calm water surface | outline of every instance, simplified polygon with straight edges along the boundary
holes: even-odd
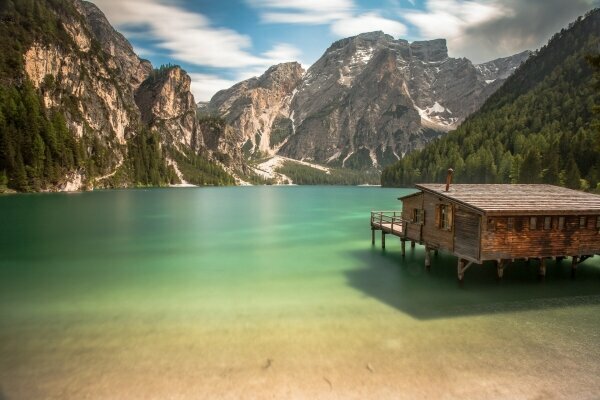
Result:
[[[78,194],[17,195],[0,197],[0,399],[188,399],[211,398],[426,398],[597,399],[600,393],[600,256],[582,263],[576,280],[569,279],[569,263],[549,265],[545,282],[537,282],[535,265],[517,264],[507,268],[504,281],[497,284],[492,264],[469,268],[464,286],[457,286],[455,258],[442,254],[433,259],[432,272],[424,272],[421,246],[401,257],[399,242],[388,236],[387,251],[370,245],[369,210],[400,208],[396,198],[410,190],[352,187],[247,187],[106,191]]]

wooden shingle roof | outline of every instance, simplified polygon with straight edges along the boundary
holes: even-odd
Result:
[[[578,215],[600,215],[600,195],[592,194],[551,185],[533,184],[451,184],[449,192],[445,191],[445,184],[416,184],[417,188],[454,201],[487,215],[543,215],[547,214]]]

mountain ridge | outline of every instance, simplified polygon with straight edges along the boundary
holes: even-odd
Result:
[[[211,112],[221,116],[239,132],[246,156],[259,158],[265,155],[278,155],[335,167],[348,167],[358,169],[377,169],[396,161],[405,154],[421,147],[430,140],[454,128],[481,104],[530,53],[526,52],[476,65],[465,59],[449,58],[445,39],[409,42],[403,39],[395,39],[379,30],[341,39],[331,44],[321,57],[302,74],[296,69],[288,77],[285,88],[281,87],[277,91],[260,84],[261,80],[269,79],[270,72],[290,63],[273,66],[262,75],[239,83],[214,95],[207,107]],[[258,90],[263,91],[259,101],[256,94]]]

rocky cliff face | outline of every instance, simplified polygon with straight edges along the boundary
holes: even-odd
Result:
[[[225,119],[236,131],[240,132],[244,150],[249,154],[274,154],[290,134],[293,126],[290,111],[290,102],[298,86],[301,82],[304,71],[299,63],[293,62],[276,65],[270,68],[260,77],[247,80],[235,85],[229,89],[219,92],[210,100],[209,109],[214,110],[225,118]]]
[[[129,82],[130,78],[121,68],[123,61],[118,57],[107,53],[102,50],[103,43],[108,43],[109,34],[105,28],[102,37],[96,37],[94,28],[97,24],[106,27],[110,26],[100,11],[90,3],[72,1],[74,9],[82,14],[66,14],[60,16],[64,30],[68,33],[70,40],[61,42],[51,42],[35,41],[23,56],[26,76],[42,94],[45,106],[49,109],[60,110],[64,115],[70,130],[85,146],[89,156],[96,151],[104,154],[102,162],[96,162],[94,166],[95,174],[103,176],[109,174],[122,164],[126,156],[125,142],[139,129],[139,111],[134,103],[133,89]],[[66,181],[64,188],[72,189],[80,189],[83,184],[82,175],[90,175],[89,171],[75,171],[73,178],[81,185]],[[139,65],[143,64],[132,52],[126,56],[132,60],[136,59]],[[100,178],[95,182],[89,182],[91,187],[95,183],[101,187],[103,183]],[[88,12],[93,14],[93,19],[85,19]]]
[[[190,89],[191,79],[180,67],[174,66],[153,71],[145,81],[137,89],[135,97],[136,103],[141,111],[142,122],[147,126],[159,132],[162,140],[166,143],[178,148],[182,146],[198,151],[203,144],[202,136],[198,134],[198,129],[196,115],[196,105]]]
[[[149,76],[153,69],[150,62],[139,58],[135,53],[131,45],[122,34],[116,31],[110,24],[101,10],[92,3],[85,1],[80,2],[78,1],[74,3],[81,15],[85,16],[89,31],[93,34],[95,38],[101,45],[105,53],[109,54],[116,65],[119,69],[120,73],[134,90],[138,88],[145,79]]]
[[[478,109],[483,102],[526,57],[526,53],[475,66],[469,60],[448,57],[446,41],[442,39],[410,43],[379,32],[370,32],[335,42],[303,76],[299,67],[282,69],[286,76],[277,89],[262,90],[258,84],[281,66],[273,67],[261,77],[239,83],[230,89],[217,93],[210,102],[210,107],[222,113],[231,125],[243,134],[245,150],[279,154],[296,159],[343,167],[362,169],[379,168],[395,161],[407,152],[420,147],[433,138],[454,128],[470,114]]]

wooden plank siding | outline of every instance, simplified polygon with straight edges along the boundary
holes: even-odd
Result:
[[[454,234],[452,229],[446,230],[439,228],[436,223],[437,206],[444,205],[452,207],[452,203],[438,196],[435,196],[430,193],[425,192],[423,198],[423,207],[425,214],[425,223],[423,226],[423,241],[430,247],[444,250],[452,252],[454,245]]]
[[[536,216],[537,220],[536,229],[531,229],[529,223],[530,217],[517,216],[511,217],[488,217],[483,226],[481,260],[487,260],[521,258],[535,258],[565,256],[592,255],[600,252],[600,234],[596,226],[597,220],[596,216],[586,217],[586,227],[579,227],[579,216],[565,216],[564,228],[560,230],[558,224],[559,216]],[[545,229],[544,222],[545,217],[550,217],[552,221],[549,229]],[[508,218],[513,218],[514,223],[512,229],[508,227]]]
[[[421,192],[420,194],[411,196],[403,199],[402,218],[405,224],[405,233],[407,238],[414,241],[419,242],[422,240],[421,235],[421,224],[414,222],[414,209],[421,210],[422,208],[423,199],[423,195]]]
[[[481,216],[473,212],[463,209],[465,208],[456,207],[455,222],[455,228],[454,251],[457,255],[470,260],[479,260],[480,256],[480,246],[481,242],[480,237],[480,230]]]

